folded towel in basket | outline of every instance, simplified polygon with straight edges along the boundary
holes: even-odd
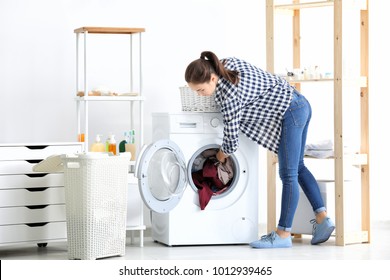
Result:
[[[34,166],[33,169],[34,172],[45,172],[49,173],[64,172],[63,161],[62,163],[61,155],[51,155]]]

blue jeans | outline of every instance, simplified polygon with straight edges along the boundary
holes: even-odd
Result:
[[[311,107],[306,98],[297,91],[294,91],[292,101],[283,118],[282,130],[278,154],[279,168],[279,175],[282,181],[282,197],[280,218],[278,224],[278,229],[286,231],[291,231],[294,215],[298,204],[299,196],[299,184],[307,197],[315,213],[318,213],[326,210],[324,206],[323,200],[316,180],[312,174],[307,168],[304,163],[304,152],[309,124],[312,112]]]

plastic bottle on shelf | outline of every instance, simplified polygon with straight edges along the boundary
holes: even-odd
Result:
[[[84,133],[80,133],[79,135],[78,133],[78,142],[85,142],[85,134]]]
[[[91,146],[90,151],[93,152],[105,152],[106,150],[105,145],[101,142],[101,138],[99,137],[102,135],[97,134],[95,140],[95,141]]]
[[[126,142],[125,148],[126,152],[130,152],[131,154],[131,161],[135,161],[136,157],[136,152],[135,135],[135,131],[134,129],[128,132],[130,133],[128,135],[129,139],[127,144]]]
[[[110,134],[108,142],[108,152],[112,152],[115,156],[116,154],[116,143],[115,136],[114,134]]]
[[[108,152],[109,150],[110,135],[112,135],[111,131],[108,135],[107,139],[106,137],[105,146],[105,151]]]
[[[128,133],[129,132],[124,132],[124,139],[120,142],[119,147],[119,152],[121,153],[126,152],[126,147],[125,145],[129,142]]]

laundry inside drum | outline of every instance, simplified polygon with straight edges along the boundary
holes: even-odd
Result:
[[[232,157],[228,157],[224,163],[221,163],[215,158],[219,148],[210,148],[202,151],[194,157],[191,167],[191,186],[199,194],[199,206],[203,211],[211,199],[221,198],[229,193],[235,184],[235,175],[237,172],[236,162]]]

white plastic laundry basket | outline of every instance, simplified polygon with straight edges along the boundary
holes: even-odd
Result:
[[[66,200],[67,234],[68,240],[68,255],[69,259],[95,259],[113,256],[121,256],[125,255],[126,237],[127,189],[127,181],[130,156],[127,152],[118,156],[111,156],[105,153],[87,153],[70,157],[66,156],[62,156],[64,167],[64,177]]]
[[[185,87],[180,87],[182,110],[182,111],[201,112],[219,112],[220,110],[219,106],[216,104],[215,99],[215,93],[210,96],[201,96],[199,95],[195,92],[191,90],[188,86],[183,86]]]

